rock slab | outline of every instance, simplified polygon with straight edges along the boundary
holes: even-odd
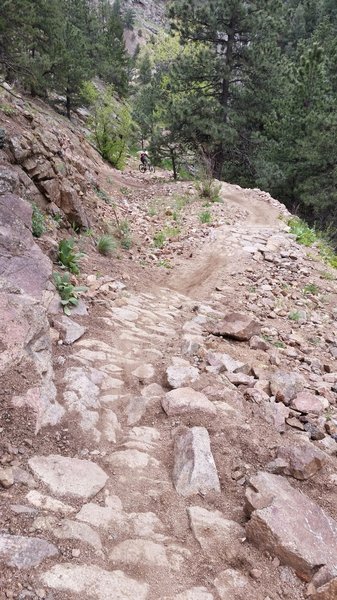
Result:
[[[19,569],[29,569],[38,566],[46,559],[58,555],[58,549],[52,544],[43,539],[32,537],[19,536],[4,534],[0,535],[0,563],[4,564],[10,567],[15,567]]]
[[[203,495],[212,492],[221,493],[220,484],[214,460],[210,446],[210,441],[207,429],[203,427],[194,427],[184,431],[176,436],[174,450],[174,458],[173,481],[177,492],[183,496],[187,496],[199,493]]]
[[[194,536],[208,556],[216,556],[223,560],[231,560],[237,556],[240,540],[245,538],[245,530],[237,522],[226,519],[220,511],[211,511],[198,506],[192,506],[187,509],[190,521],[190,525]]]
[[[216,415],[216,408],[208,399],[205,394],[196,391],[187,387],[185,388],[178,388],[167,393],[162,399],[162,406],[167,415],[170,416],[186,414],[192,414],[196,413],[208,415]]]
[[[146,600],[148,593],[148,585],[142,582],[139,582],[127,576],[121,571],[106,571],[97,566],[91,565],[75,565],[67,564],[56,565],[46,572],[41,577],[43,584],[55,590],[80,594],[84,594],[94,600],[113,600],[111,598],[125,600]]]
[[[309,581],[318,569],[323,566],[335,569],[337,565],[337,523],[331,518],[314,502],[305,495],[291,486],[283,477],[260,471],[256,476],[252,477],[246,491],[246,509],[251,518],[246,527],[247,538],[259,547],[277,556],[281,562],[293,568],[302,579]]]
[[[88,499],[97,494],[104,486],[108,478],[104,471],[97,465],[91,461],[57,455],[50,455],[48,456],[36,456],[31,458],[28,463],[33,473],[37,476],[50,488],[52,492],[58,495],[67,495],[74,497]]]

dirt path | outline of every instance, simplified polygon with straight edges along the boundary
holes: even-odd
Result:
[[[152,267],[133,289],[133,281],[107,284],[103,295],[94,297],[89,316],[79,320],[87,329],[71,346],[58,345],[54,359],[59,402],[66,411],[61,424],[39,437],[38,452],[28,461],[33,483],[16,501],[17,524],[35,540],[29,553],[36,568],[30,582],[34,598],[53,600],[189,600],[304,600],[306,592],[303,582],[271,555],[258,549],[246,540],[245,488],[251,476],[267,467],[280,440],[293,447],[292,430],[281,435],[275,428],[269,413],[264,413],[259,395],[269,404],[264,369],[280,360],[272,343],[265,349],[251,349],[249,344],[207,335],[207,324],[230,310],[256,314],[266,326],[266,339],[273,339],[273,325],[288,336],[293,333],[288,321],[279,321],[277,301],[290,277],[299,277],[289,260],[291,240],[284,232],[280,205],[255,193],[224,184],[222,194],[226,210],[222,224],[205,229],[205,243],[191,244],[190,256],[164,276]],[[223,352],[241,365],[235,385],[217,369],[210,356]],[[321,489],[330,490],[325,479],[316,485],[305,483],[299,488],[321,503]],[[295,354],[291,345],[283,359],[291,370]],[[240,219],[224,222],[231,211],[240,208]],[[332,509],[334,495],[325,494],[326,507]],[[258,388],[245,397],[247,386],[257,384]],[[179,397],[178,408],[174,403],[172,388]],[[277,262],[282,251],[286,266]],[[297,286],[288,292],[291,301]],[[274,252],[271,262],[263,258]],[[272,285],[279,286],[272,296]]]
[[[251,426],[247,424],[248,414],[243,406],[238,410],[236,395],[231,389],[220,391],[218,376],[198,371],[198,348],[203,342],[203,324],[213,309],[209,303],[217,285],[221,286],[231,270],[243,269],[252,258],[243,246],[267,240],[278,228],[277,212],[266,204],[251,203],[242,193],[225,192],[225,201],[242,203],[248,212],[247,222],[217,229],[215,239],[200,249],[185,268],[174,271],[165,287],[154,283],[136,295],[125,290],[115,302],[106,301],[92,314],[86,335],[76,343],[63,368],[63,404],[69,416],[67,428],[77,441],[77,457],[88,460],[87,467],[95,481],[99,467],[108,479],[85,497],[77,490],[76,510],[59,529],[53,519],[37,519],[33,526],[73,548],[70,562],[55,560],[40,573],[41,586],[53,591],[52,599],[64,600],[80,596],[101,600],[116,598],[123,600],[204,600],[238,598],[265,600],[267,589],[271,598],[277,598],[273,570],[265,557],[244,542],[243,489],[227,476],[233,468],[233,456],[226,451],[227,443],[235,440],[235,456],[257,451],[251,444]],[[176,491],[177,480],[174,474],[174,436],[185,426],[196,425],[210,435],[212,449],[223,490],[221,495],[215,483],[205,493],[186,495]],[[211,413],[166,415],[161,405],[168,390],[166,370],[170,366],[174,387],[190,385],[196,392],[213,386],[214,402]],[[53,468],[51,462],[36,467],[33,460],[31,466],[47,485]],[[58,492],[73,512],[74,500],[69,493],[70,485],[65,475],[66,484]],[[264,574],[257,580],[250,579],[247,572],[257,564]],[[293,600],[302,598],[300,582],[290,586]],[[195,313],[195,298],[205,301]],[[262,425],[261,434],[268,440],[268,428]],[[238,585],[244,588],[244,595],[236,589]],[[57,465],[58,473],[62,472],[63,466]],[[214,419],[215,406],[219,418]]]

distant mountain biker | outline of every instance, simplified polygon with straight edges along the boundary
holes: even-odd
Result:
[[[141,152],[140,159],[141,163],[146,167],[150,164],[148,153],[146,151],[142,151],[144,152]]]

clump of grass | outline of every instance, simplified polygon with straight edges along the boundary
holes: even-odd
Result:
[[[153,242],[156,248],[161,248],[164,246],[166,239],[165,233],[162,231],[158,231],[160,232],[156,232],[153,237]]]
[[[327,271],[323,271],[321,272],[320,273],[320,277],[325,280],[334,281],[336,279],[332,272]]]
[[[117,222],[117,234],[120,240],[120,244],[123,249],[129,250],[132,246],[132,241],[130,225],[127,219],[125,219]]]
[[[32,206],[32,233],[34,237],[38,238],[42,236],[45,231],[45,217],[44,215],[37,205],[34,203]]]
[[[308,285],[307,283],[303,289],[304,294],[310,294],[315,295],[319,293],[320,292],[320,288],[314,283],[309,283]]]
[[[106,256],[110,255],[114,251],[116,247],[116,243],[113,237],[109,235],[103,235],[98,239],[97,244],[97,248],[98,252],[104,256]]]
[[[220,195],[221,189],[221,184],[209,178],[205,178],[198,182],[196,186],[198,192],[201,198],[204,198],[213,203],[221,201]]]
[[[165,238],[177,238],[180,234],[181,231],[179,227],[172,227],[168,226],[164,228],[163,232],[165,236]]]
[[[293,321],[298,322],[301,318],[301,314],[297,311],[291,311],[293,312],[289,313],[289,319]]]
[[[212,219],[212,216],[210,211],[209,210],[205,210],[199,214],[199,219],[202,224],[211,223]]]

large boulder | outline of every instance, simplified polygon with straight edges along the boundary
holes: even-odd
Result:
[[[252,476],[246,491],[246,511],[250,516],[250,520],[246,526],[247,538],[260,548],[277,556],[281,562],[293,568],[302,579],[309,581],[320,568],[326,566],[335,571],[337,567],[337,522],[331,518],[313,501],[306,495],[292,487],[284,477],[263,472],[259,472],[256,476]]]
[[[31,231],[32,227],[32,207],[28,202],[10,193],[0,195],[0,277],[4,278],[34,298],[41,299],[43,293],[46,288],[47,282],[52,272],[52,264],[48,257],[44,255],[40,249],[34,241]]]

